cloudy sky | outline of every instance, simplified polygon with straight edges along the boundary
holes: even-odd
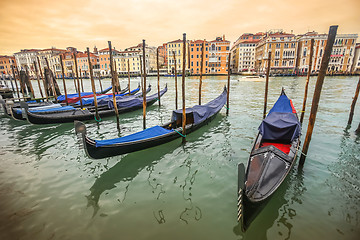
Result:
[[[247,32],[254,33],[271,29],[281,29],[298,34],[313,30],[323,33],[327,32],[330,25],[339,24],[338,33],[353,33],[360,34],[360,0],[354,0],[215,0],[53,0],[0,0],[0,55],[9,54],[28,48],[48,48],[54,46],[58,48],[73,46],[83,51],[88,47],[92,48],[96,45],[99,49],[107,47],[107,41],[111,40],[116,49],[123,49],[141,42],[144,38],[149,45],[157,46],[169,41],[182,38],[182,33],[187,33],[188,39],[203,39],[212,40],[217,36],[225,35],[227,39],[233,42],[243,33]]]

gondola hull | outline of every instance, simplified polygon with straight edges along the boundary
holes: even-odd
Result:
[[[64,123],[68,123],[76,121],[95,120],[95,112],[93,108],[91,111],[86,110],[76,109],[77,110],[69,111],[52,113],[40,114],[35,114],[27,111],[27,117],[29,122],[33,124],[51,124]],[[114,109],[103,108],[98,111],[100,118],[116,115]],[[142,105],[126,108],[122,108],[118,109],[118,114],[134,111],[138,109],[142,109]],[[147,106],[153,105],[157,100],[156,99],[147,102]]]
[[[161,145],[169,142],[181,137],[180,132],[181,134],[181,130],[179,127],[177,130],[168,134],[157,137],[135,142],[130,142],[116,145],[96,147],[95,141],[91,139],[86,136],[83,136],[83,142],[85,150],[87,154],[90,158],[97,159],[119,155],[133,152],[153,147]],[[216,115],[215,113],[214,115],[208,118],[204,121],[196,125],[192,124],[186,126],[186,134],[193,132],[203,126],[209,123]],[[170,124],[166,124],[165,126]]]
[[[248,229],[251,223],[266,205],[270,200],[275,191],[279,188],[290,172],[296,160],[297,152],[300,145],[300,133],[301,129],[296,112],[292,105],[291,101],[286,96],[283,91],[281,96],[268,115],[263,121],[259,128],[259,132],[256,139],[250,154],[246,171],[245,176],[243,180],[244,184],[238,191],[241,196],[239,196],[238,209],[239,221],[241,221],[243,230]]]

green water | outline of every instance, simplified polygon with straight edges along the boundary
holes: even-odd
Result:
[[[246,233],[242,233],[237,223],[237,163],[246,163],[262,117],[263,107],[264,81],[246,81],[239,76],[231,76],[230,115],[226,116],[224,108],[210,124],[189,135],[185,146],[180,145],[181,139],[150,149],[100,160],[90,160],[79,146],[72,124],[37,126],[0,115],[0,239],[193,239],[358,239],[360,235],[359,213],[360,199],[360,138],[353,133],[360,121],[360,106],[358,102],[351,129],[345,130],[348,116],[358,77],[327,77],[324,84],[314,132],[303,171],[298,171],[297,165],[266,207],[252,224]],[[268,110],[280,95],[281,87],[285,87],[287,95],[292,98],[295,108],[300,112],[304,92],[305,78],[270,78],[269,89]],[[161,87],[167,82],[169,90],[162,99],[160,110],[157,104],[148,108],[147,117],[147,127],[167,122],[175,105],[174,78],[161,78]],[[115,118],[106,118],[98,125],[94,122],[86,122],[89,135],[97,140],[118,137]],[[202,102],[206,103],[221,93],[227,77],[209,77],[204,80]],[[142,109],[134,112],[121,115],[121,134],[125,135],[142,129]],[[191,106],[198,102],[198,79],[188,77],[186,89],[186,105]],[[302,139],[304,139],[316,77],[311,79]],[[84,81],[85,90],[91,91],[89,80]],[[148,78],[155,90],[157,78]],[[67,87],[74,89],[72,80],[67,80]],[[132,79],[132,86],[136,86],[140,79]],[[110,80],[103,80],[104,88],[109,86]],[[121,85],[125,86],[127,80],[121,79]],[[179,93],[179,107],[181,102]]]

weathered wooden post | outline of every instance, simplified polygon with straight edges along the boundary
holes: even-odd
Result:
[[[204,55],[205,43],[205,39],[202,44],[202,48],[201,61],[200,71],[199,86],[199,105],[201,105],[201,99],[202,85],[203,69]],[[189,55],[191,54],[189,53],[188,53]]]
[[[51,84],[53,87],[53,91],[55,91],[54,95],[57,97],[59,95],[61,95],[60,89],[57,83],[56,78],[53,71],[51,69],[47,58],[45,58],[45,60],[47,64],[48,69],[50,73],[51,79]]]
[[[146,105],[147,107],[146,98],[146,61],[145,44],[145,40],[143,40],[143,60],[143,80],[144,84],[143,89],[144,87],[143,102],[143,129],[146,129]]]
[[[159,48],[157,48],[157,81],[158,79],[157,83],[158,91],[158,96],[159,106],[161,105],[160,100],[160,81],[159,66]]]
[[[13,78],[15,82],[15,85],[18,98],[20,99],[19,89],[18,86],[15,73],[14,68],[14,67],[12,64],[11,66]]]
[[[75,69],[75,65],[73,65],[75,64],[71,65],[73,81],[74,83],[75,91],[78,92],[78,87],[76,81],[76,76],[74,75],[76,75],[75,71],[76,73]]]
[[[182,106],[183,110],[182,132],[182,143],[185,143],[186,141],[186,117],[185,98],[185,77],[186,51],[186,33],[184,33],[183,36],[183,52],[182,71]]]
[[[231,52],[230,50],[228,57],[228,79],[227,94],[227,104],[226,113],[228,116],[229,112],[229,102],[230,86],[230,81],[231,71],[230,67],[231,57]]]
[[[306,136],[299,163],[299,166],[302,167],[305,162],[306,157],[311,139],[312,133],[314,126],[316,118],[317,111],[320,98],[321,92],[322,87],[326,73],[331,54],[337,31],[338,26],[336,25],[330,27],[327,42],[321,64],[320,70],[317,78],[312,104]]]
[[[351,107],[350,113],[348,121],[348,126],[350,126],[352,122],[354,113],[355,106],[358,98],[360,87],[360,77],[359,79],[355,93],[355,95],[352,102]]]
[[[115,79],[116,91],[118,94],[121,90],[121,89],[119,81],[117,69],[116,64],[116,63],[115,59],[113,63],[114,65]]]
[[[81,108],[83,108],[82,97],[81,98],[80,85],[78,73],[77,59],[76,54],[77,53],[73,52],[74,63],[76,74],[77,84],[77,88],[80,104]]]
[[[41,87],[40,81],[37,68],[35,60],[33,63],[35,74],[36,72],[37,81],[41,97],[44,99],[43,93]]]
[[[82,92],[84,92],[83,80],[82,75],[82,71],[80,66],[79,70],[80,74],[78,75],[80,75],[80,79],[81,87]]]
[[[111,41],[108,41],[109,50],[110,58],[110,67],[112,82],[113,101],[114,107],[117,123],[117,129],[120,131],[119,115],[117,106],[116,97],[116,91],[115,87],[116,85],[114,76],[115,72],[114,74],[113,64],[112,53]]]
[[[96,121],[100,121],[100,117],[98,111],[97,98],[96,94],[95,83],[93,77],[93,71],[90,56],[90,52],[88,47],[87,50],[88,61],[90,77],[92,88],[92,89],[94,96],[95,112],[95,119]]]
[[[311,39],[310,49],[309,64],[309,68],[307,73],[307,77],[305,87],[305,92],[304,96],[303,105],[301,113],[300,122],[302,125],[305,112],[306,106],[307,97],[309,81],[311,73],[312,65],[313,51],[314,43],[314,39]]]
[[[174,66],[175,82],[175,109],[178,109],[178,96],[177,81],[177,65],[175,51],[173,51],[174,62]]]
[[[130,85],[130,66],[129,59],[127,59],[127,63],[128,67],[127,66],[128,72],[128,84],[129,96],[131,92],[130,88],[131,90]]]
[[[101,91],[102,93],[103,91],[103,89],[101,81],[101,76],[99,71],[98,73],[99,83]]]
[[[49,83],[51,87],[53,94],[53,95],[55,98],[55,102],[58,103],[57,97],[58,95],[55,88],[55,82],[56,80],[53,73],[52,72],[50,68],[50,66],[47,58],[45,58],[45,60],[47,64],[47,68],[49,72],[49,76],[50,76],[49,78],[51,79],[51,83],[49,80]]]
[[[24,79],[26,87],[27,85],[27,90],[30,94],[31,98],[35,98],[35,96],[34,92],[30,78],[28,67],[26,65],[25,70],[26,68],[25,74],[26,72],[26,77]]]
[[[46,87],[45,80],[44,76],[43,75],[40,62],[39,57],[37,57],[37,60],[40,73],[40,76],[42,80],[44,88],[46,99],[48,102],[49,95]]]
[[[269,76],[271,65],[271,51],[269,51],[268,54],[268,58],[266,76],[265,90],[264,105],[263,118],[267,117],[266,116],[267,103],[268,89]]]
[[[60,57],[60,61],[62,74],[63,86],[64,87],[65,99],[66,105],[68,105],[67,89],[66,87],[64,70],[62,55],[58,56]]]

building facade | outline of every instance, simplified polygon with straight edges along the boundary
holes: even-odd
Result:
[[[0,56],[0,75],[4,75],[6,77],[13,76],[12,71],[11,65],[12,67],[13,65],[15,74],[17,74],[18,73],[16,63],[15,57],[11,56]]]
[[[225,36],[221,37],[218,37],[214,40],[209,42],[209,53],[208,74],[227,74],[228,72],[228,58],[230,51],[230,41],[226,41]]]
[[[195,40],[189,42],[190,46],[190,73],[198,75],[201,71],[201,62],[202,50],[204,44],[204,50],[203,69],[202,74],[207,74],[209,71],[209,44],[210,43],[205,40]]]
[[[354,57],[352,68],[352,73],[360,74],[360,43],[358,43],[355,48],[355,52]]]
[[[337,34],[333,47],[327,71],[329,73],[351,73],[355,55],[355,50],[356,42],[358,35],[356,34]],[[309,63],[310,47],[311,39],[314,39],[313,59],[311,73],[317,73],[319,72],[323,55],[327,41],[327,34],[319,34],[315,32],[311,32],[303,35],[299,36],[299,55],[297,63],[299,74],[305,74],[309,69]]]
[[[260,32],[255,34],[247,33],[240,36],[236,41],[231,49],[231,69],[233,73],[250,72],[255,71],[255,50],[257,44],[265,34]]]
[[[183,51],[183,41],[179,39],[178,40],[172,41],[167,43],[167,69],[169,74],[173,74],[175,71],[175,62],[174,57],[175,55],[176,63],[176,67],[177,73],[181,73],[182,71]],[[185,56],[185,61],[187,61],[188,57],[188,42],[187,42],[185,47],[186,51]],[[189,70],[188,66],[189,65],[185,63],[185,71]]]
[[[265,73],[267,66],[268,53],[271,51],[271,62],[270,64],[272,73],[276,73],[289,74],[295,73],[296,67],[297,51],[298,41],[294,34],[290,34],[282,32],[277,32],[273,33],[268,33],[260,40],[255,48],[255,71],[259,73]]]

